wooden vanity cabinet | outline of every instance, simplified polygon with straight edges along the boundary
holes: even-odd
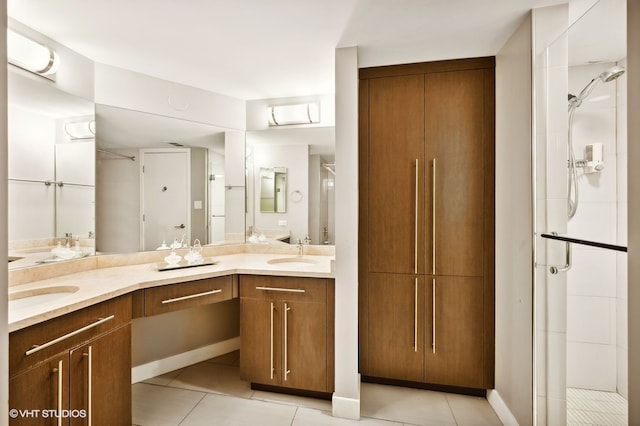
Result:
[[[242,275],[240,279],[240,334],[241,340],[240,363],[241,379],[257,384],[300,390],[324,393],[333,392],[333,280],[310,278],[259,276]]]
[[[237,275],[228,275],[230,276],[217,277],[172,284],[150,288],[144,290],[144,315],[149,316],[161,314],[178,310],[229,300],[237,296]]]
[[[360,69],[359,102],[359,284],[360,370],[365,379],[384,379],[471,389],[493,388],[494,351],[494,58],[471,59]]]
[[[50,424],[55,425],[76,425],[93,424],[131,424],[131,296],[127,295],[76,311],[12,333],[9,337],[10,353],[9,405],[11,409],[22,410],[16,418],[10,418],[10,425]],[[56,416],[60,413],[64,414],[61,420]]]

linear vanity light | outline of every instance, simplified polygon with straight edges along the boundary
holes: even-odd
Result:
[[[95,137],[95,120],[88,120],[90,121],[85,121],[69,122],[64,125],[65,132],[70,138],[72,140],[91,139]]]
[[[311,124],[320,122],[320,106],[318,102],[311,102],[302,104],[269,106],[268,108],[269,126],[277,126],[303,124]]]
[[[59,64],[59,58],[54,50],[12,30],[7,30],[7,55],[9,63],[33,73],[47,78],[53,80]]]

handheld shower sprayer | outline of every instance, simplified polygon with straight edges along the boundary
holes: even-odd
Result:
[[[573,116],[575,111],[590,94],[598,83],[607,83],[615,80],[625,73],[625,69],[621,66],[615,66],[608,69],[589,82],[580,92],[577,96],[569,93],[568,98],[569,123],[568,130],[568,151],[569,161],[568,186],[567,198],[568,212],[568,217],[572,218],[575,214],[577,210],[579,197],[576,166],[578,162],[575,158],[572,140],[572,132]],[[605,166],[600,163],[594,166],[594,171],[601,171]]]

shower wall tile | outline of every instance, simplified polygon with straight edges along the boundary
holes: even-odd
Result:
[[[617,180],[617,190],[616,188],[618,202],[627,202],[627,194],[628,190],[627,185],[627,176],[628,158],[626,153],[618,153],[616,160],[616,167],[619,178]]]
[[[587,144],[598,143],[603,143],[605,155],[616,152],[616,113],[615,108],[595,108],[585,109],[579,108],[574,115],[572,133],[573,146],[575,151],[576,158],[583,158],[584,148]]]
[[[627,253],[618,252],[616,256],[617,268],[616,267],[617,274],[617,278],[616,280],[618,284],[616,290],[616,297],[619,299],[627,300],[628,276]]]
[[[627,320],[626,322],[628,311],[627,300],[621,299],[616,299],[616,343],[618,347],[627,350],[628,348],[628,340],[627,331],[628,333]]]
[[[579,169],[578,173],[579,193],[580,206],[584,203],[597,202],[604,203],[602,202],[616,203],[617,182],[617,159],[615,154],[604,156],[604,162],[605,168],[601,172],[585,174]],[[579,155],[584,158],[583,154]]]
[[[628,240],[627,236],[628,232],[628,212],[627,210],[628,206],[627,202],[619,202],[617,205],[617,236],[616,241],[618,245],[627,246],[628,244]]]
[[[584,202],[580,204],[575,216],[569,220],[568,228],[568,232],[572,235],[587,239],[603,242],[614,242],[616,237],[616,226],[615,221],[617,216],[615,203],[588,203]]]
[[[558,198],[548,199],[546,201],[547,210],[546,215],[546,221],[547,225],[545,231],[548,232],[556,232],[560,234],[567,234],[568,230],[567,225],[567,203],[566,196]],[[554,245],[558,245],[556,241]]]
[[[628,371],[627,367],[628,361],[628,350],[618,347],[617,352],[617,364],[618,368],[617,375],[617,390],[619,394],[628,399]]]
[[[574,342],[567,342],[567,359],[572,361],[567,363],[567,386],[573,387],[606,391],[616,391],[616,346]]]
[[[567,419],[567,404],[566,399],[548,398],[547,403],[547,425],[566,425]]]
[[[567,311],[567,338],[568,342],[593,343],[603,345],[615,345],[615,299],[611,298],[582,296],[568,296]]]
[[[567,332],[567,314],[566,309],[567,303],[566,278],[560,274],[553,275],[547,272],[548,276],[547,282],[546,297],[547,313],[546,311],[547,330],[552,332],[563,333]]]
[[[617,263],[615,252],[594,248],[583,248],[574,244],[572,254],[572,268],[568,273],[568,295],[595,296],[616,298],[616,287],[611,285],[612,277],[616,276]]]

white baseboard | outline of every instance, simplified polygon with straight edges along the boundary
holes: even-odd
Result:
[[[518,426],[518,422],[514,415],[513,415],[504,401],[499,394],[497,390],[493,389],[489,389],[487,393],[487,399],[489,403],[493,409],[504,426]]]
[[[348,398],[339,396],[334,392],[332,399],[332,416],[335,417],[354,420],[360,420],[360,390],[358,390],[358,398]],[[358,382],[360,385],[360,376],[358,373]]]
[[[227,340],[165,358],[157,360],[138,366],[132,368],[132,383],[136,383],[172,371],[200,362],[240,349],[240,336]]]

